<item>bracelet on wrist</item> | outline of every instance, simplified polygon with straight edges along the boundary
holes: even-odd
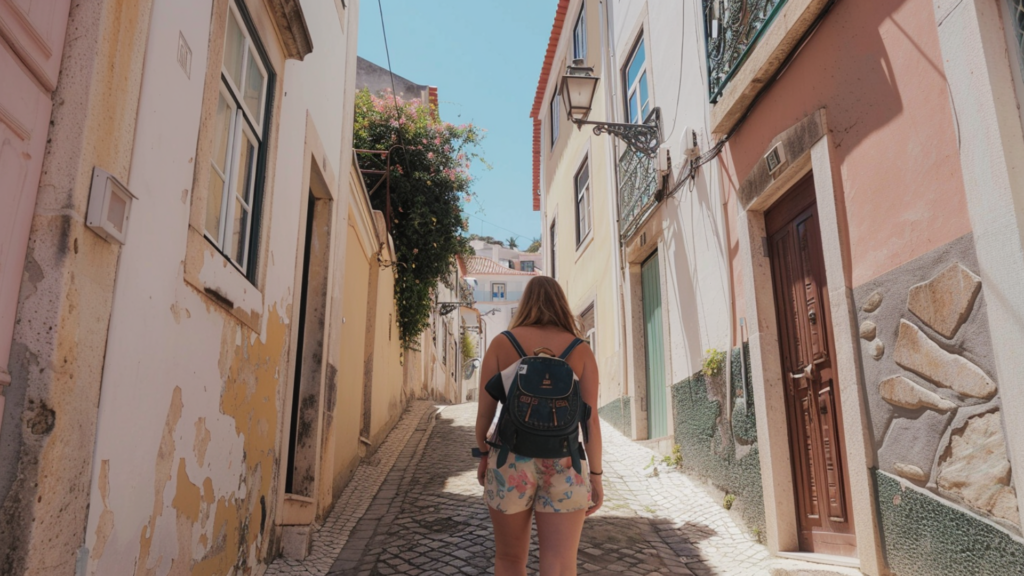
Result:
[[[603,471],[599,472],[591,471],[589,473],[590,475],[601,476],[603,473]]]

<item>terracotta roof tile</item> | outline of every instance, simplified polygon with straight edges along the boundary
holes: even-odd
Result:
[[[541,141],[541,123],[539,119],[539,114],[542,106],[545,90],[547,86],[568,8],[569,0],[559,0],[554,21],[537,88],[534,103],[530,115],[533,120],[533,211],[540,211],[540,163]]]
[[[495,261],[488,258],[477,256],[469,256],[466,262],[467,275],[471,276],[480,274],[503,275],[522,275],[535,276],[540,275],[536,272],[527,272],[508,268]]]

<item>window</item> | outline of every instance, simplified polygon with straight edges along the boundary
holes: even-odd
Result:
[[[591,229],[590,206],[590,193],[589,170],[588,162],[585,159],[583,164],[575,176],[575,203],[576,225],[576,239],[577,247],[586,238]]]
[[[559,136],[560,110],[560,103],[559,96],[556,90],[552,97],[550,105],[550,123],[551,147],[553,148]]]
[[[506,287],[505,283],[492,283],[491,288],[492,295],[492,300],[505,300],[506,296]]]
[[[642,37],[638,42],[628,61],[625,73],[625,85],[627,89],[627,115],[630,123],[643,123],[650,111],[650,105],[644,41]]]
[[[228,17],[219,94],[215,116],[213,154],[210,160],[212,168],[207,199],[205,229],[206,237],[252,281],[258,245],[259,217],[263,188],[264,139],[268,132],[270,103],[269,94],[273,79],[262,48],[245,14],[231,4]]]
[[[587,50],[586,37],[585,2],[581,9],[574,28],[573,35],[573,59],[585,59]]]
[[[549,234],[550,242],[550,273],[552,278],[557,278],[556,273],[556,221],[553,220],[550,226]]]
[[[521,270],[525,272],[535,272],[535,262],[531,260],[521,261]]]

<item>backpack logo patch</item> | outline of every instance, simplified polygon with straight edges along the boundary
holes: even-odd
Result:
[[[528,366],[524,364],[521,364],[518,369],[518,373],[521,374],[525,374],[527,371]]]
[[[542,381],[541,388],[552,388],[552,382],[549,374],[546,374],[544,379]]]

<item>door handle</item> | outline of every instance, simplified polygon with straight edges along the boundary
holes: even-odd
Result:
[[[808,364],[801,372],[795,373],[791,373],[791,377],[794,379],[811,378],[814,368],[814,364]]]

